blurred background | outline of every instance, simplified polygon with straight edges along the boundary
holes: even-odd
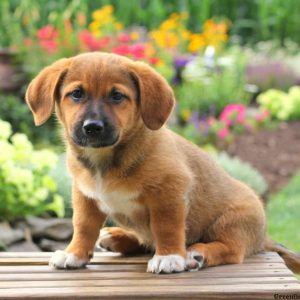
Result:
[[[268,231],[272,238],[292,249],[300,251],[300,46],[300,0],[172,0],[89,1],[71,0],[49,1],[35,0],[0,0],[0,247],[2,251],[51,251],[64,247],[72,235],[70,193],[71,182],[65,167],[64,148],[60,140],[60,132],[54,117],[40,128],[35,128],[31,114],[24,102],[24,94],[29,81],[45,66],[60,58],[88,51],[102,51],[115,53],[146,62],[168,79],[176,94],[177,106],[168,124],[171,128],[209,152],[232,176],[245,182],[259,194],[265,203],[268,217]]]

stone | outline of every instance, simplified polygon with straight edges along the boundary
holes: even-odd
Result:
[[[40,240],[38,244],[40,248],[44,251],[51,251],[62,250],[66,248],[68,244],[67,242],[61,242],[52,240],[50,239],[44,238]]]
[[[30,228],[33,239],[45,237],[58,241],[62,241],[69,240],[71,237],[73,232],[73,228],[71,219],[63,218],[65,219],[56,218],[50,219],[46,219],[35,217],[28,217],[27,222]]]
[[[30,241],[23,241],[25,242],[20,242],[13,244],[7,248],[7,251],[14,252],[40,252],[41,250],[39,247],[32,242]]]
[[[12,228],[8,222],[1,222],[0,225],[0,241],[6,246],[8,246],[15,242],[20,241],[25,239],[25,235],[23,230],[19,229],[16,229]]]

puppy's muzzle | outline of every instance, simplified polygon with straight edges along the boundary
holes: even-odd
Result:
[[[95,137],[103,132],[104,126],[104,125],[103,121],[99,120],[91,120],[87,119],[89,120],[85,120],[82,127],[83,132],[86,137]]]

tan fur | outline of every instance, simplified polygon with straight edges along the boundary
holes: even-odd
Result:
[[[67,250],[83,260],[92,251],[106,214],[124,229],[114,230],[113,237],[118,245],[118,250],[124,253],[133,253],[132,249],[143,247],[155,250],[156,255],[175,255],[186,256],[186,247],[203,255],[207,266],[231,263],[241,263],[245,257],[264,249],[265,231],[265,215],[261,202],[252,190],[242,183],[230,177],[214,163],[210,157],[194,145],[163,126],[167,119],[174,105],[174,96],[167,82],[157,73],[146,65],[115,55],[95,53],[82,55],[58,62],[43,70],[31,84],[27,92],[26,99],[33,112],[37,124],[44,122],[49,116],[49,110],[56,101],[56,112],[64,129],[67,148],[68,166],[73,179],[74,227],[74,236]],[[78,84],[82,85],[95,105],[101,105],[115,122],[119,133],[119,140],[115,145],[98,149],[78,147],[71,139],[72,130],[83,111],[86,103],[73,104],[66,95]],[[129,96],[129,100],[116,106],[112,106],[104,102],[103,96],[115,84]],[[49,109],[42,109],[46,102]],[[134,233],[134,239],[126,230]],[[120,241],[124,242],[122,247]]]

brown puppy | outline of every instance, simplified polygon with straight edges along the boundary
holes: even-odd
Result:
[[[102,247],[122,253],[137,253],[150,249],[156,252],[148,264],[148,271],[158,273],[182,272],[186,269],[242,262],[245,257],[264,249],[265,245],[265,218],[263,206],[253,191],[242,183],[230,177],[196,146],[169,130],[164,125],[173,108],[175,102],[172,90],[164,79],[146,64],[132,61],[120,56],[101,53],[88,53],[71,58],[60,60],[43,70],[32,82],[27,91],[26,100],[33,113],[36,125],[41,125],[49,118],[55,106],[58,118],[63,126],[67,148],[68,167],[73,178],[74,235],[70,245],[63,251],[56,251],[49,264],[57,268],[77,268],[86,265],[91,257],[102,226],[108,216],[121,226],[120,228],[106,228],[101,231],[99,242]],[[274,249],[274,245],[270,243],[269,249]]]

